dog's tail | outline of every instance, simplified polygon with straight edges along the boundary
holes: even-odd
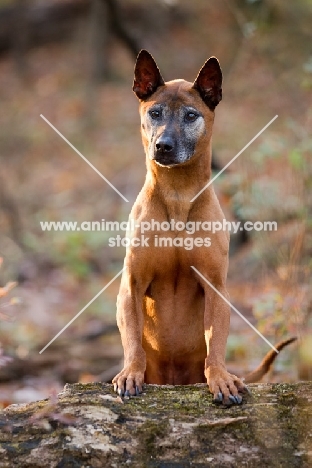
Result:
[[[247,375],[244,380],[245,383],[250,383],[259,382],[262,378],[269,370],[272,364],[277,356],[277,354],[274,350],[270,350],[263,359],[258,367],[253,371],[248,374]],[[286,346],[291,343],[297,340],[296,336],[282,341],[275,345],[275,348],[280,351]]]

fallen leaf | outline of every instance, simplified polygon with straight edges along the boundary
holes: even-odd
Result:
[[[124,404],[124,403],[123,399],[119,396],[114,397],[114,396],[108,394],[106,395],[100,395],[98,396],[104,400],[107,400],[120,403],[123,404]]]

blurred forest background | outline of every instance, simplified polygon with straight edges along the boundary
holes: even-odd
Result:
[[[228,285],[232,303],[272,342],[293,335],[300,337],[299,347],[293,346],[281,353],[269,377],[271,381],[312,379],[312,290],[311,286],[312,252],[312,101],[312,1],[254,0],[20,0],[0,0],[0,256],[3,260],[0,272],[0,406],[43,398],[60,390],[65,382],[110,381],[121,366],[122,350],[115,322],[115,305],[119,284],[119,278],[43,353],[38,353],[111,279],[122,267],[124,249],[110,248],[107,241],[111,234],[103,232],[42,232],[39,221],[125,220],[145,178],[145,161],[139,133],[138,103],[131,89],[135,57],[142,47],[153,53],[165,79],[183,78],[192,81],[207,58],[214,54],[220,60],[224,75],[224,97],[217,109],[213,136],[214,168],[218,171],[229,161],[278,113],[278,118],[216,181],[214,185],[227,218],[239,220],[275,220],[278,224],[277,233],[255,232],[232,239]],[[255,366],[268,350],[267,346],[233,311],[227,358],[230,369],[242,375]],[[131,203],[125,202],[39,117],[44,115]]]

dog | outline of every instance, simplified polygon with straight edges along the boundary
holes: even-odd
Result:
[[[127,248],[120,288],[117,300],[117,323],[120,331],[124,353],[124,368],[113,379],[114,389],[119,395],[128,397],[141,394],[143,383],[182,385],[207,382],[215,403],[222,403],[227,406],[242,403],[242,394],[248,390],[245,384],[263,376],[275,358],[276,353],[271,350],[256,370],[244,381],[226,370],[225,357],[230,321],[230,305],[222,298],[229,298],[226,286],[229,244],[229,232],[223,231],[208,234],[201,227],[206,220],[223,222],[224,216],[212,185],[197,196],[210,179],[211,169],[211,141],[215,110],[222,98],[222,72],[217,58],[212,57],[207,60],[193,83],[178,79],[165,83],[154,59],[145,49],[138,54],[135,68],[133,90],[140,101],[141,131],[146,158],[147,173],[145,182],[130,213],[130,219],[135,220],[134,237],[140,239],[140,226],[152,221],[157,227],[149,232],[148,245],[146,241],[133,243]],[[181,231],[180,226],[196,223],[199,228],[196,232]],[[292,339],[277,344],[277,350],[283,349]],[[184,248],[189,237],[193,240],[191,248]],[[169,226],[165,233],[158,226]],[[213,285],[220,295],[206,282],[205,278]],[[166,245],[159,242],[165,235]]]

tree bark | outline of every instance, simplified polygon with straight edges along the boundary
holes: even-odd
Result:
[[[16,65],[17,70],[20,77],[25,81],[27,74],[27,65],[26,56],[29,44],[28,45],[29,39],[28,24],[26,15],[29,8],[29,0],[15,0],[14,24],[14,28],[11,32],[12,35],[13,53],[15,59]]]
[[[70,37],[73,26],[76,20],[87,14],[90,9],[91,0],[68,0],[64,3],[47,1],[39,5],[32,5],[30,1],[25,3],[25,0],[17,0],[16,4],[0,8],[0,54],[7,51],[40,45],[52,41],[65,39]],[[22,11],[16,11],[19,6],[19,1],[23,6]],[[20,24],[22,24],[22,32],[20,29]],[[23,44],[27,39],[27,45]]]
[[[92,77],[95,82],[107,81],[111,76],[110,56],[111,42],[110,34],[111,36],[110,26],[108,18],[108,9],[106,3],[101,0],[93,0],[92,4],[90,21],[91,25],[91,32],[92,70]]]
[[[239,466],[256,467],[310,467],[312,462],[312,382],[292,384],[259,384],[250,386],[253,396],[246,397],[242,406],[225,409],[214,406],[206,385],[184,386],[146,386],[142,396],[123,401],[114,395],[111,385],[98,383],[66,385],[63,392],[53,399],[22,405],[11,405],[0,414],[0,464],[1,468],[76,467],[168,467],[235,467]]]

